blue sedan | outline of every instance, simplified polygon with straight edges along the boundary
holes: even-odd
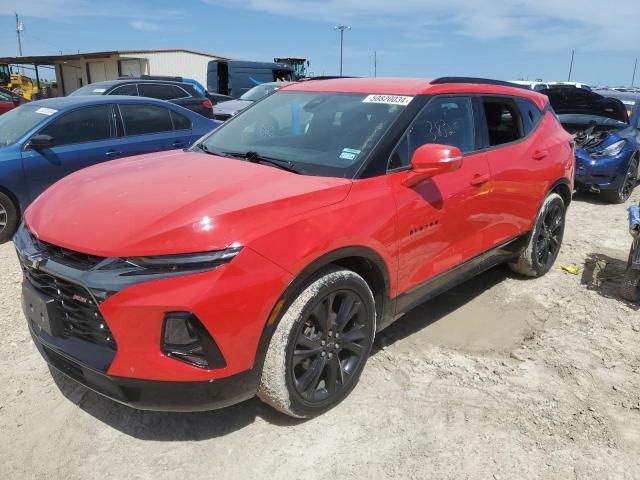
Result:
[[[618,92],[608,90],[590,91],[569,87],[556,87],[540,92],[549,96],[551,105],[565,129],[573,134],[576,147],[576,187],[582,190],[600,193],[605,200],[614,203],[623,203],[630,197],[640,178],[640,97],[636,94],[629,94],[622,99]]]
[[[164,101],[146,98],[122,96],[100,96],[96,97],[67,97],[31,102],[0,116],[0,244],[11,238],[26,207],[46,188],[66,175],[91,165],[123,157],[166,150],[185,148],[220,124],[179,106]]]

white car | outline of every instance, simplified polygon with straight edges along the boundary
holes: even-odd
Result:
[[[549,84],[540,80],[531,81],[525,80],[512,80],[508,82],[524,86],[535,91],[539,91],[548,88]]]

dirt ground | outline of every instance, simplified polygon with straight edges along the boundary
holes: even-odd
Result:
[[[558,264],[580,266],[578,276],[556,269],[541,279],[524,280],[499,267],[412,311],[377,338],[376,348],[356,389],[345,402],[320,418],[301,422],[284,417],[254,399],[221,411],[186,414],[141,412],[113,403],[50,371],[31,343],[19,305],[20,275],[12,244],[0,246],[0,475],[5,479],[182,478],[232,478],[313,479],[317,478],[542,479],[640,479],[640,309],[615,297],[630,245],[625,206],[601,204],[595,197],[581,196],[570,207],[565,238]]]

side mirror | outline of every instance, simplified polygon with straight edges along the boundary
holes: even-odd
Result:
[[[462,153],[459,148],[452,146],[437,144],[426,144],[416,149],[411,160],[411,169],[402,183],[409,187],[433,176],[457,170],[461,167],[463,160]]]
[[[46,135],[36,135],[31,138],[29,143],[29,147],[35,150],[41,150],[50,148],[54,146],[55,144],[53,137]]]

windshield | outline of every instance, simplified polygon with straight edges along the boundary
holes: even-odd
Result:
[[[412,98],[399,96],[313,92],[291,92],[281,91],[270,96],[228,121],[194,146],[193,150],[203,149],[215,154],[224,155],[252,152],[261,156],[290,162],[303,174],[352,178],[364,160],[393,121],[402,111]]]
[[[283,85],[279,84],[266,84],[264,85],[260,85],[252,88],[243,94],[240,98],[241,100],[252,101],[256,101],[264,97],[273,93],[277,90]]]
[[[78,96],[99,95],[103,95],[108,87],[98,84],[89,84],[74,91],[67,96]]]
[[[13,144],[28,132],[57,111],[57,110],[25,104],[0,116],[0,147],[5,147]]]

